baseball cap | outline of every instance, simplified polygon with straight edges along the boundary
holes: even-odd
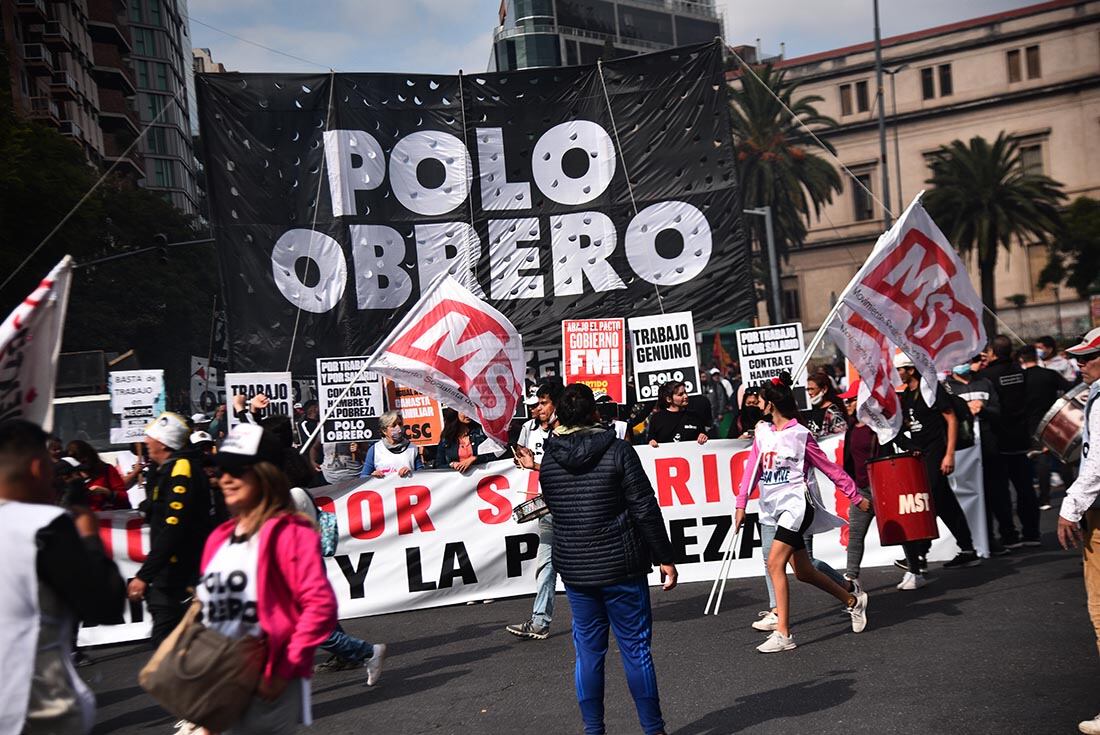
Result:
[[[903,353],[897,353],[893,359],[893,364],[894,368],[909,367],[915,367],[914,363],[908,356]]]
[[[858,397],[859,390],[861,382],[860,379],[856,378],[851,383],[849,387],[845,392],[841,393],[838,397],[843,400],[853,399]]]
[[[598,404],[603,403],[609,403],[613,401],[606,391],[594,391],[594,402]]]
[[[256,424],[239,424],[229,432],[219,448],[214,458],[217,466],[230,468],[254,464],[258,462],[268,462],[281,468],[285,455],[285,449],[277,437],[271,432]]]
[[[195,445],[206,443],[213,443],[214,440],[208,432],[204,431],[196,431],[190,435],[190,444]]]
[[[190,430],[185,420],[178,414],[171,412],[164,412],[155,420],[147,426],[144,432],[146,436],[161,442],[170,449],[177,450],[185,446],[188,441]]]
[[[714,367],[713,367],[709,370],[709,374],[713,375],[720,374],[721,374],[721,372],[718,368]]]
[[[1081,339],[1080,343],[1066,349],[1066,352],[1076,358],[1091,358],[1100,353],[1100,326],[1091,330]]]
[[[191,416],[191,422],[194,424],[204,423],[210,420],[205,413],[196,413]]]

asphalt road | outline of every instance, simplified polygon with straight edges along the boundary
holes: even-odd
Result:
[[[1077,733],[1076,723],[1100,711],[1100,663],[1085,606],[1080,557],[1057,548],[1053,535],[1055,511],[1044,512],[1045,548],[987,561],[977,568],[954,571],[932,570],[928,587],[913,593],[893,589],[902,572],[882,567],[863,571],[870,598],[868,630],[857,636],[831,597],[804,585],[792,584],[792,626],[798,649],[765,656],[752,649],[764,637],[748,626],[767,601],[762,579],[731,580],[720,616],[702,617],[709,584],[686,584],[669,593],[654,590],[654,654],[668,732],[680,735],[717,735],[727,733],[922,733]],[[531,597],[345,621],[351,633],[390,645],[383,681],[368,689],[362,670],[320,675],[313,681],[315,728],[317,733],[582,733],[574,696],[568,602],[559,594],[552,634],[546,641],[522,641],[504,632],[504,626],[529,616]],[[145,646],[116,646],[90,651],[96,663],[81,670],[100,700],[96,733],[171,733],[174,720],[161,711],[136,684],[137,671],[150,655]],[[640,732],[613,643],[607,663],[607,731],[611,734]]]

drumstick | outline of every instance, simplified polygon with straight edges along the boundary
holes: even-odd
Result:
[[[704,609],[704,615],[709,614],[717,614],[718,605],[720,604],[720,596],[718,599],[718,604],[714,606],[712,612],[712,605],[715,601],[715,596],[721,581],[725,579],[732,562],[732,552],[736,538],[739,534],[739,531],[731,537],[724,550],[719,572],[714,581],[708,600]]]
[[[726,586],[728,581],[729,571],[729,567],[727,567],[726,573],[723,574],[720,588],[713,612],[713,615],[717,615],[720,609]],[[730,547],[731,553],[733,548],[737,546],[737,541],[741,535],[742,529],[739,529],[734,536],[733,542]],[[729,557],[731,557],[730,566],[732,565],[732,552]]]

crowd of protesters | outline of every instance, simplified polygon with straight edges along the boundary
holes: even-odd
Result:
[[[665,732],[651,652],[652,620],[646,576],[656,563],[671,590],[678,574],[654,492],[633,446],[743,438],[753,443],[736,507],[735,526],[742,527],[748,497],[758,488],[768,606],[751,625],[769,636],[757,649],[768,654],[795,648],[787,572],[837,598],[857,634],[868,626],[868,596],[859,583],[864,541],[874,517],[867,464],[877,456],[919,450],[937,512],[961,549],[944,570],[981,564],[966,517],[949,483],[959,450],[980,447],[990,549],[993,556],[1040,545],[1039,516],[1051,507],[1052,475],[1068,486],[1075,472],[1033,440],[1050,407],[1083,377],[1090,384],[1081,475],[1068,489],[1060,511],[1059,538],[1064,546],[1084,545],[1090,609],[1100,645],[1100,527],[1097,458],[1086,455],[1100,363],[1100,329],[1069,351],[1077,361],[1060,361],[1048,337],[1017,349],[1002,335],[935,386],[926,386],[906,355],[895,357],[903,424],[895,440],[884,446],[857,413],[860,382],[837,381],[827,365],[809,372],[801,408],[787,373],[759,386],[742,386],[734,364],[701,371],[698,392],[678,380],[663,384],[653,404],[628,399],[623,405],[552,376],[530,383],[512,454],[517,465],[538,472],[546,512],[539,519],[532,616],[506,630],[521,639],[544,640],[550,633],[557,580],[563,580],[573,616],[577,696],[586,732],[603,732],[603,662],[610,630],[614,630],[642,728],[647,733]],[[485,450],[486,434],[472,417],[447,408],[438,447],[412,445],[398,411],[380,416],[378,442],[333,444],[313,440],[320,418],[315,401],[298,407],[297,417],[264,416],[265,396],[233,399],[234,429],[228,429],[224,408],[212,416],[164,413],[150,424],[132,466],[113,466],[85,441],[64,442],[23,421],[0,423],[0,528],[12,542],[0,582],[22,593],[21,606],[0,595],[0,648],[17,655],[0,690],[0,724],[25,722],[22,732],[87,732],[95,704],[73,666],[88,663],[74,648],[76,624],[119,624],[125,599],[145,603],[152,618],[152,645],[163,649],[177,645],[181,630],[199,620],[209,634],[264,649],[253,694],[237,703],[233,733],[282,733],[311,722],[309,678],[316,672],[364,668],[368,686],[380,680],[387,646],[352,637],[340,625],[322,557],[335,552],[335,528],[313,499],[312,490],[328,483],[408,476],[426,469],[462,472],[502,456]],[[141,511],[150,531],[150,552],[127,585],[100,544],[94,512],[134,508]],[[813,535],[845,523],[825,509],[813,472],[823,472],[849,500],[847,564],[843,575],[813,556]],[[929,571],[927,541],[904,544],[902,591],[920,590]],[[842,466],[827,460],[817,441],[833,435],[845,438]],[[1100,732],[1100,719],[1081,723],[1082,732]],[[199,727],[183,719],[178,732],[195,732]],[[315,650],[328,652],[327,660],[314,666]]]

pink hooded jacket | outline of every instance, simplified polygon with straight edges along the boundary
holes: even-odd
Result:
[[[289,514],[270,519],[260,530],[257,589],[259,624],[266,636],[267,648],[266,678],[279,677],[285,679],[311,677],[315,649],[327,639],[337,624],[337,600],[326,575],[320,552],[320,540],[311,523],[301,516]],[[230,520],[217,527],[207,539],[200,566],[204,572],[217,550],[229,539],[236,527],[236,520]]]

